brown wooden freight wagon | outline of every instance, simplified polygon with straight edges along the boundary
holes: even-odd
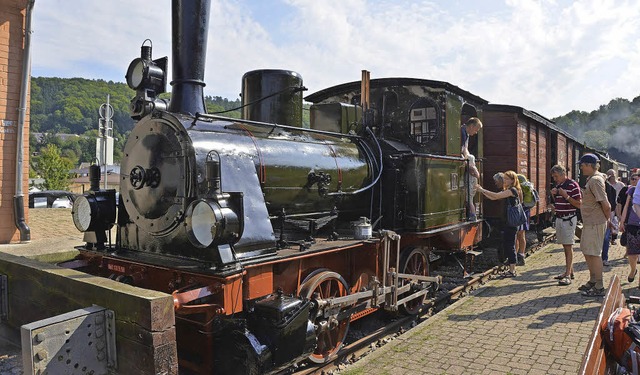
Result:
[[[579,158],[580,146],[576,139],[557,127],[553,122],[535,112],[520,107],[508,105],[490,104],[483,107],[484,174],[483,179],[483,186],[490,189],[494,189],[493,175],[498,172],[513,170],[526,176],[532,182],[539,193],[540,200],[536,206],[531,209],[531,216],[534,223],[543,223],[550,218],[551,203],[549,197],[549,192],[552,181],[550,170],[553,165],[562,164],[567,168],[569,177],[574,178],[575,163]],[[502,205],[485,202],[484,207],[484,214],[487,219],[498,219],[501,215]]]

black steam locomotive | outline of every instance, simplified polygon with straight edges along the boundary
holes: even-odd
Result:
[[[165,91],[167,58],[153,60],[151,45],[143,42],[141,57],[132,61],[125,78],[136,94],[131,104],[132,117],[138,120],[125,145],[118,207],[113,191],[99,189],[99,171],[94,170],[92,190],[75,201],[72,214],[77,227],[85,233],[86,244],[80,247],[83,271],[174,295],[178,354],[181,368],[199,373],[257,373],[273,371],[308,358],[323,363],[339,353],[350,322],[380,309],[416,314],[438,285],[438,278],[428,275],[432,253],[471,250],[482,238],[482,220],[468,219],[467,206],[480,202],[467,202],[466,162],[460,155],[460,125],[469,118],[481,116],[480,107],[488,102],[447,82],[405,78],[368,80],[336,86],[306,97],[312,104],[310,128],[302,128],[303,81],[299,74],[285,70],[259,70],[246,73],[242,80],[243,120],[207,114],[203,96],[209,1],[173,1],[173,77],[170,102],[159,97]],[[482,133],[469,145],[472,152],[482,157]],[[115,242],[108,234],[115,225]]]

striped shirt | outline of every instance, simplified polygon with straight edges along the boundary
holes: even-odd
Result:
[[[557,192],[554,197],[554,205],[557,218],[558,217],[562,217],[572,215],[576,213],[576,208],[570,203],[562,196]],[[568,196],[577,200],[581,200],[581,191],[579,186],[574,180],[567,178],[564,182],[556,187],[556,189],[562,188],[567,192]]]

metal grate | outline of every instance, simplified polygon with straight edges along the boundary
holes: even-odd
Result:
[[[44,375],[65,374],[71,375],[80,374],[106,375],[113,372],[117,367],[115,340],[115,319],[113,311],[97,306],[92,306],[21,326],[21,334],[24,374]]]

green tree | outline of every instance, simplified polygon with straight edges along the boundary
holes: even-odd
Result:
[[[69,171],[74,167],[71,161],[61,156],[59,148],[51,143],[40,150],[40,155],[33,159],[34,168],[45,181],[43,187],[48,190],[68,190],[70,182],[70,175]]]

